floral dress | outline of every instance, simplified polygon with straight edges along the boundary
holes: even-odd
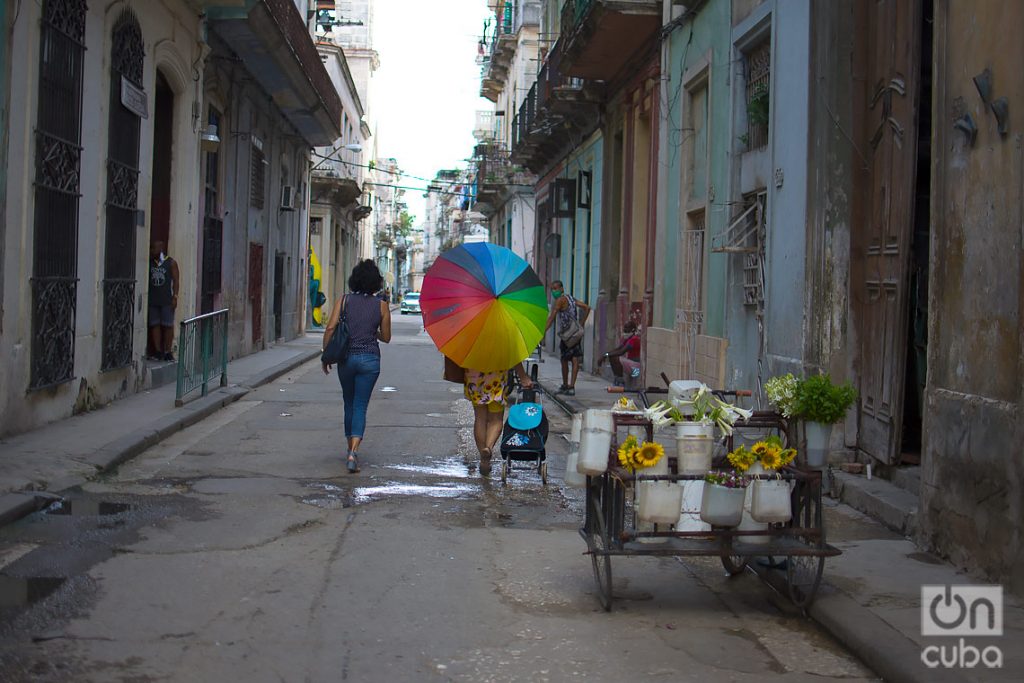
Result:
[[[475,405],[486,405],[495,412],[504,409],[509,392],[507,380],[507,371],[482,372],[466,368],[465,375],[464,396]]]

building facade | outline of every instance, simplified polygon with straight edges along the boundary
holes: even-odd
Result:
[[[919,540],[924,546],[1018,593],[1023,589],[1019,474],[1024,457],[1004,447],[1021,440],[1021,350],[1024,346],[1018,301],[1020,288],[1021,162],[1012,61],[1021,57],[1010,27],[1020,20],[1017,3],[952,0],[879,1],[717,0],[689,3],[634,0],[570,0],[542,3],[540,27],[539,68],[512,122],[510,160],[537,174],[534,262],[543,280],[561,279],[569,292],[595,305],[587,362],[614,345],[626,319],[641,322],[643,383],[657,384],[661,373],[754,392],[754,405],[764,406],[763,382],[774,375],[827,373],[858,388],[858,401],[832,435],[832,459],[871,462],[882,476],[920,464]],[[502,238],[499,220],[491,234]]]
[[[152,382],[152,365],[147,359],[148,252],[159,241],[177,262],[181,278],[175,324],[200,312],[228,308],[230,356],[241,355],[302,332],[305,283],[305,212],[308,199],[309,147],[337,138],[337,96],[316,53],[305,18],[306,2],[263,0],[244,7],[216,2],[135,3],[75,0],[22,3],[8,32],[11,53],[30,55],[23,69],[11,70],[9,108],[3,132],[9,143],[5,182],[0,357],[4,357],[0,395],[0,434],[25,430],[141,390]]]

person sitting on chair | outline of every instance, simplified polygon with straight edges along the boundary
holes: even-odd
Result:
[[[607,360],[610,364],[613,372],[615,386],[625,386],[624,372],[628,372],[630,377],[639,377],[641,345],[636,323],[628,320],[623,327],[623,336],[621,344],[614,349],[604,354],[598,361],[599,369]]]

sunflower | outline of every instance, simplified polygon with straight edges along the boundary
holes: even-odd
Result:
[[[750,450],[754,455],[758,458],[762,457],[769,449],[769,445],[763,441],[759,441],[752,446]]]
[[[792,448],[787,448],[782,451],[780,455],[781,462],[781,466],[785,466],[791,463],[795,459],[796,455],[796,450]]]
[[[630,435],[620,446],[617,451],[619,463],[625,468],[632,470],[635,466],[635,452],[639,450],[640,446],[636,436]]]
[[[664,455],[664,449],[662,445],[656,442],[644,442],[634,454],[633,458],[637,468],[647,468],[656,465]]]
[[[727,458],[729,462],[738,473],[746,472],[755,461],[756,457],[753,452],[749,450],[744,446],[741,446],[728,454]]]
[[[781,465],[781,449],[777,448],[768,448],[760,456],[760,462],[765,469],[772,471],[777,470]]]

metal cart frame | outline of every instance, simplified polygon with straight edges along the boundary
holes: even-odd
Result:
[[[612,611],[613,598],[611,558],[615,556],[719,556],[728,574],[736,575],[742,572],[751,558],[758,556],[785,557],[786,584],[790,600],[804,611],[811,604],[819,587],[826,557],[841,555],[839,550],[827,544],[822,507],[822,475],[821,471],[789,466],[779,473],[783,479],[796,482],[791,494],[792,518],[788,523],[770,525],[767,531],[740,531],[729,528],[714,528],[710,531],[679,532],[656,525],[653,532],[637,532],[635,505],[627,506],[627,492],[633,483],[643,481],[672,481],[703,480],[703,475],[678,474],[676,457],[669,457],[669,475],[634,474],[619,466],[617,455],[620,428],[645,427],[647,440],[653,440],[653,427],[650,421],[635,415],[618,413],[613,416],[615,427],[609,457],[609,468],[603,475],[587,477],[585,520],[580,533],[587,544],[592,563],[599,599],[605,611]],[[776,430],[788,438],[786,421],[774,412],[755,412],[750,419],[737,423],[737,428]],[[744,539],[767,535],[771,537],[770,542],[753,544]],[[660,543],[641,543],[639,538],[662,538]],[[718,466],[729,466],[719,461]]]

